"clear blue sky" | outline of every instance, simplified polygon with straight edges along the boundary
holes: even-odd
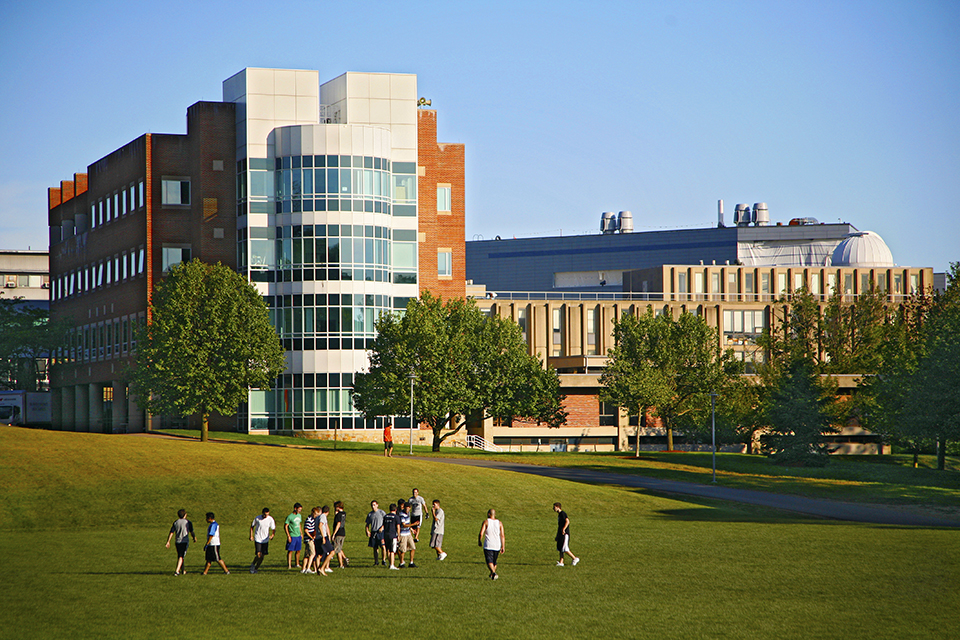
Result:
[[[186,107],[199,100],[220,100],[221,81],[246,66],[319,69],[322,81],[349,71],[411,72],[419,75],[419,91],[438,110],[440,140],[467,144],[467,238],[597,233],[601,211],[632,210],[637,229],[714,226],[717,200],[724,199],[729,225],[734,203],[767,202],[773,222],[803,216],[846,221],[884,237],[898,264],[943,269],[960,258],[960,3],[956,1],[696,2],[373,2],[37,2],[0,4],[0,142],[0,249],[46,247],[46,190],[145,132],[184,133]]]

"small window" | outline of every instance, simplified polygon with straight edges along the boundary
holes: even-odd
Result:
[[[182,262],[189,262],[191,258],[191,250],[189,246],[164,246],[162,249],[162,269],[165,273],[171,268]]]
[[[447,249],[438,250],[438,277],[452,277],[452,251]]]
[[[162,204],[167,205],[190,205],[190,183],[189,179],[162,179]]]
[[[437,190],[437,212],[451,212],[451,185],[438,185]]]

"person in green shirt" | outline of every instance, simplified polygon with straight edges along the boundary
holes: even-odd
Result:
[[[300,569],[300,554],[302,547],[302,533],[301,528],[302,518],[301,514],[302,506],[298,501],[294,506],[292,513],[288,515],[285,521],[284,527],[287,537],[287,542],[286,546],[288,563],[288,569],[293,569],[293,561],[295,558],[296,564],[296,568]]]

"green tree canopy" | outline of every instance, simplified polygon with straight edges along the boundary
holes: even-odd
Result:
[[[19,297],[6,299],[0,291],[0,388],[30,391],[38,391],[46,373],[40,369],[41,363],[50,358],[56,349],[67,345],[71,323],[67,321],[51,322],[48,311],[31,305]]]
[[[236,272],[220,264],[212,265],[196,260],[176,266],[157,286],[152,297],[148,322],[138,332],[136,367],[132,373],[132,383],[139,405],[152,413],[182,415],[200,414],[202,421],[201,439],[207,441],[209,416],[214,412],[226,415],[234,414],[239,404],[247,400],[249,388],[267,387],[285,368],[284,353],[275,329],[270,323],[266,305],[257,290]]]
[[[949,282],[947,290],[928,301],[922,298],[916,300],[895,319],[885,345],[887,354],[880,373],[868,386],[871,402],[870,426],[909,443],[916,453],[921,447],[937,443],[939,470],[944,468],[947,442],[960,440],[960,263],[952,263],[948,274]]]
[[[566,418],[559,389],[559,378],[554,370],[544,368],[538,358],[528,354],[517,324],[495,316],[486,318],[473,301],[454,299],[444,302],[426,292],[420,299],[411,300],[404,314],[384,314],[376,321],[377,334],[371,350],[369,371],[355,375],[354,404],[365,416],[402,415],[410,410],[410,373],[415,374],[414,408],[415,420],[429,425],[433,432],[433,450],[438,452],[441,442],[464,427],[466,417],[530,418],[553,425],[562,424]]]
[[[608,351],[609,363],[601,377],[601,400],[627,409],[631,413],[644,415],[651,407],[667,427],[668,449],[673,449],[673,428],[680,427],[696,430],[702,428],[710,407],[710,393],[722,391],[742,370],[742,363],[736,362],[731,351],[721,352],[716,333],[701,317],[684,312],[675,320],[667,314],[656,316],[649,310],[643,315],[626,315],[614,322],[614,347]]]

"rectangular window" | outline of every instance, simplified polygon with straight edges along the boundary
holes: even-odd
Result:
[[[761,273],[761,289],[759,293],[769,295],[770,293],[770,273]]]
[[[678,293],[687,293],[688,291],[687,272],[680,272],[677,276],[677,289]]]
[[[837,292],[837,277],[835,273],[830,273],[827,277],[828,293],[832,295]]]
[[[520,328],[523,341],[526,343],[527,341],[527,307],[522,307],[517,310],[517,322]]]
[[[756,293],[755,286],[755,274],[752,272],[746,272],[744,275],[744,279],[745,293],[751,294]]]
[[[800,273],[793,273],[793,292],[796,292],[800,290],[804,287],[804,277],[802,272]]]
[[[811,293],[818,296],[821,292],[820,287],[820,273],[810,273],[810,287]]]
[[[562,351],[563,335],[563,308],[556,308],[552,310],[552,356],[560,356]]]
[[[188,246],[164,246],[162,249],[162,268],[163,272],[167,272],[171,268],[182,262],[189,262],[191,258],[191,248]]]
[[[176,179],[162,179],[162,204],[167,205],[190,205],[190,179],[174,178]]]
[[[739,293],[739,288],[738,283],[737,274],[734,270],[734,272],[728,272],[727,277],[727,284],[726,293]]]
[[[785,295],[787,292],[787,275],[784,273],[778,273],[777,276],[777,293],[780,295]]]
[[[844,274],[844,289],[843,293],[848,295],[853,293],[853,275],[849,273]]]
[[[451,212],[451,185],[437,185],[437,212]]]
[[[868,292],[870,289],[871,277],[869,271],[864,273],[860,273],[860,287],[858,293],[862,294]]]
[[[916,293],[919,289],[919,278],[918,274],[910,274],[910,289],[909,293]]]
[[[144,186],[144,182],[140,180],[138,187],[139,187],[138,200],[139,206],[142,207],[145,205],[145,200],[144,193],[145,195]]]
[[[587,309],[586,317],[587,345],[587,355],[598,355],[597,327],[598,323],[597,322],[598,315],[596,309]]]
[[[438,277],[452,277],[452,251],[448,249],[438,249]]]

